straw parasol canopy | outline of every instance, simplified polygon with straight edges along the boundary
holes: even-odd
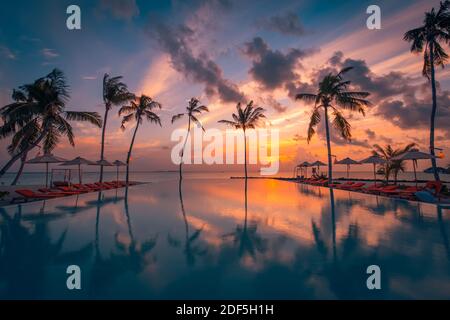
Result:
[[[112,163],[106,160],[98,160],[100,161],[96,161],[90,164],[90,165],[103,166],[107,166],[111,167],[114,166]]]
[[[113,163],[114,166],[116,166],[116,180],[118,183],[119,179],[119,167],[122,166],[126,166],[126,163],[123,162],[119,160],[115,160]]]
[[[310,163],[306,161],[305,161],[297,166],[300,168],[305,168],[305,176],[307,179],[307,168],[311,166],[311,163]]]
[[[63,166],[68,166],[77,165],[78,167],[79,183],[81,184],[82,182],[81,165],[91,165],[93,162],[87,159],[81,157],[77,157],[73,159],[65,162],[60,165]]]
[[[415,179],[416,187],[417,185],[417,181],[416,166],[417,160],[419,160],[436,159],[437,157],[431,154],[426,153],[422,152],[417,149],[411,149],[411,150],[399,156],[393,158],[391,159],[395,161],[398,160],[400,161],[405,160],[412,160],[413,162],[414,175]]]
[[[361,164],[361,163],[348,157],[336,162],[335,163],[335,164],[346,165],[347,167],[347,178],[349,178],[349,174],[350,166],[353,165],[357,165]]]
[[[43,154],[45,155],[35,157],[35,158],[28,160],[27,163],[32,164],[41,164],[45,163],[46,165],[46,187],[48,187],[48,169],[49,163],[59,163],[67,161],[68,160],[54,155],[50,153]]]
[[[385,164],[386,162],[386,160],[382,158],[378,155],[373,155],[369,157],[360,161],[361,164],[373,164],[374,181],[376,186],[376,165],[379,164]]]
[[[320,170],[320,166],[326,166],[328,165],[320,161],[316,161],[310,164],[312,165],[310,166],[317,167],[318,172]]]
[[[105,166],[114,166],[113,164],[106,160],[100,160],[98,161],[93,162],[89,165]]]

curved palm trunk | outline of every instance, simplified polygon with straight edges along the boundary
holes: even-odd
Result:
[[[135,130],[133,135],[128,153],[127,158],[126,165],[127,163],[126,172],[126,185],[128,185],[129,181],[129,164],[131,156],[132,150],[136,136],[139,126],[140,122],[138,120],[136,125]]]
[[[39,138],[32,144],[31,144],[25,149],[21,152],[13,156],[12,157],[3,167],[0,171],[0,178],[7,172],[14,163],[22,157],[24,153],[28,153],[30,151],[35,147],[42,141],[45,136],[45,132],[43,132]]]
[[[431,68],[431,75],[432,97],[432,109],[430,123],[430,152],[434,157],[435,153],[434,141],[435,139],[435,120],[437,108],[436,86],[435,81],[434,57],[434,46],[432,41],[429,46],[430,54],[429,56]],[[432,157],[431,161],[435,180],[438,181],[440,180],[439,174],[437,168],[436,159]]]
[[[243,129],[244,133],[244,158],[245,172],[245,176],[246,182],[248,177],[247,170],[247,146],[246,135],[246,131],[247,130]]]
[[[110,107],[108,106],[106,106],[105,111],[103,125],[102,130],[101,143],[101,147],[100,160],[104,160],[104,147],[105,139],[106,125],[109,111]],[[100,175],[99,182],[103,182],[103,178],[104,166],[100,166]]]
[[[186,135],[182,150],[181,155],[180,163],[179,168],[179,177],[181,181],[182,179],[182,168],[183,160],[185,149],[189,135],[190,135],[191,123],[191,119],[189,115],[188,114],[189,119],[188,122],[188,126],[187,135]]]
[[[28,152],[26,152],[22,155],[21,160],[21,164],[19,169],[17,173],[15,178],[11,184],[12,185],[16,185],[19,179],[22,174],[27,157]]]
[[[330,140],[329,123],[328,112],[328,108],[329,107],[325,106],[325,116],[326,136],[327,145],[328,159],[328,184],[331,184],[332,182],[332,163],[331,144]]]

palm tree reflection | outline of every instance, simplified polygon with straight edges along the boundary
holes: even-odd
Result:
[[[96,221],[95,228],[95,251],[91,282],[91,295],[96,296],[102,296],[108,287],[113,285],[114,281],[126,272],[131,272],[137,275],[143,271],[151,263],[156,262],[156,257],[150,255],[151,251],[155,248],[157,241],[157,235],[144,242],[135,239],[132,227],[131,218],[129,211],[128,198],[128,187],[125,188],[124,208],[127,224],[128,238],[122,236],[117,232],[114,237],[114,245],[117,253],[113,252],[106,258],[102,257],[99,242],[99,233],[101,208],[106,204],[112,202],[117,202],[118,197],[110,198],[106,198],[102,196],[102,192],[98,192]]]
[[[11,218],[6,212],[4,208],[0,208],[0,212],[3,222],[0,227],[1,231],[0,254],[0,280],[5,283],[3,293],[0,289],[0,296],[4,294],[8,299],[23,298],[41,298],[45,297],[45,283],[48,276],[48,270],[50,266],[67,266],[67,263],[82,264],[92,253],[92,243],[87,244],[78,250],[67,252],[62,252],[62,248],[67,235],[67,229],[63,231],[55,241],[52,241],[48,226],[48,220],[40,220],[34,221],[29,225],[24,224],[21,205],[19,205],[15,214]]]
[[[179,179],[179,195],[180,205],[184,223],[185,235],[184,244],[184,248],[183,252],[186,258],[186,263],[190,266],[194,265],[197,257],[203,256],[207,253],[207,249],[199,243],[200,237],[203,230],[203,225],[201,228],[197,229],[191,234],[190,233],[189,224],[186,213],[183,199],[182,188],[182,179]],[[172,236],[173,235],[168,234],[168,242],[171,246],[176,248],[181,246],[181,241]]]
[[[255,258],[257,252],[262,253],[266,252],[267,248],[267,243],[266,239],[262,238],[257,232],[257,222],[248,222],[248,182],[245,178],[244,205],[245,213],[243,226],[241,225],[237,225],[235,231],[230,233],[223,236],[223,239],[232,238],[234,244],[238,249],[238,253],[239,257],[244,257],[242,256],[248,255]]]

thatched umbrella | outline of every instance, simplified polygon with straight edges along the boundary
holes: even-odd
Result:
[[[103,166],[110,166],[108,167],[114,166],[113,164],[106,160],[98,160],[100,161],[96,161],[90,164],[90,165]]]
[[[316,161],[312,163],[311,162],[311,166],[316,166],[318,171],[320,170],[320,166],[326,166],[328,165],[320,161]]]
[[[81,185],[82,181],[82,176],[81,169],[81,165],[89,165],[93,164],[93,162],[84,158],[80,157],[77,157],[73,159],[65,162],[60,165],[63,166],[69,166],[76,165],[78,166],[78,170],[79,182]]]
[[[348,157],[344,159],[339,161],[336,161],[335,164],[346,165],[347,167],[347,178],[348,180],[349,176],[350,165],[357,165],[361,164],[361,163],[352,159]]]
[[[392,158],[392,160],[401,160],[399,161],[406,160],[412,160],[413,162],[413,167],[416,186],[417,186],[417,179],[416,168],[417,160],[423,160],[436,159],[437,157],[431,154],[426,153],[422,152],[417,149],[411,149],[411,150],[399,156]]]
[[[48,175],[49,163],[59,163],[67,161],[66,159],[60,157],[54,156],[54,155],[50,153],[43,154],[45,155],[35,157],[35,158],[28,160],[27,163],[32,164],[40,164],[45,163],[46,165],[46,187],[48,187]]]
[[[113,163],[114,166],[116,166],[116,180],[118,183],[119,179],[119,167],[122,166],[126,166],[126,163],[123,162],[119,160],[115,160]]]
[[[362,164],[373,164],[374,181],[376,186],[376,165],[379,164],[385,164],[386,162],[386,160],[377,155],[373,155],[359,162]]]

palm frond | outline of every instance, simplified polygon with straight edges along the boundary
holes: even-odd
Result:
[[[171,122],[172,124],[179,119],[181,119],[184,115],[184,113],[179,113],[181,114],[174,115],[171,120]]]
[[[309,143],[314,135],[315,133],[315,128],[321,120],[321,116],[319,110],[319,108],[315,108],[311,116],[309,126],[308,124],[307,138],[307,142]]]
[[[66,111],[65,114],[66,119],[70,121],[73,121],[88,122],[100,128],[102,127],[102,119],[99,113],[95,112],[77,111]]]
[[[346,140],[351,141],[351,126],[350,124],[339,111],[336,110],[333,112],[334,118],[332,122],[334,127],[338,130],[342,137]]]

